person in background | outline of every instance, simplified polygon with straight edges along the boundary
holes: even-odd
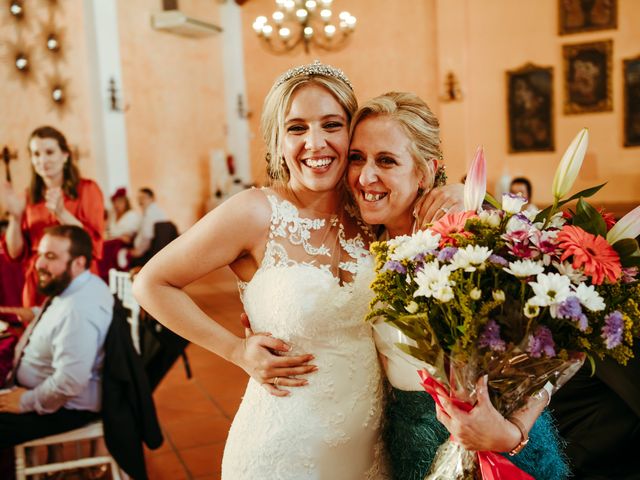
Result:
[[[5,254],[11,259],[22,262],[25,266],[25,283],[22,294],[22,302],[24,307],[40,306],[44,298],[37,292],[38,277],[35,265],[39,244],[47,227],[55,225],[73,225],[84,228],[91,238],[93,247],[91,270],[97,272],[96,260],[100,259],[102,253],[105,212],[102,193],[98,185],[92,180],[81,178],[79,171],[73,160],[66,138],[61,132],[50,126],[42,126],[33,131],[29,138],[29,149],[32,167],[31,182],[26,199],[15,192],[9,183],[5,182],[2,189],[2,200],[9,213],[9,222],[6,233],[3,238]]]
[[[113,208],[109,219],[108,236],[108,240],[118,239],[122,240],[125,244],[131,244],[140,227],[142,219],[140,213],[132,209],[125,187],[119,187],[111,197],[111,201]]]
[[[532,203],[532,188],[530,180],[525,177],[516,177],[511,181],[510,188],[510,193],[519,195],[528,200],[528,202],[524,208],[529,211],[538,209],[536,205]]]
[[[143,211],[141,222],[134,239],[133,247],[130,252],[130,256],[134,258],[142,257],[147,251],[151,245],[154,234],[154,225],[159,222],[164,222],[168,221],[168,217],[158,205],[155,201],[155,196],[153,191],[149,188],[141,188],[138,193],[137,200]]]
[[[58,225],[45,229],[38,245],[38,253],[34,263],[38,276],[37,288],[47,299],[37,319],[30,324],[16,348],[12,371],[9,375],[7,389],[0,391],[0,451],[26,441],[71,430],[82,426],[97,418],[101,407],[101,374],[104,356],[103,346],[111,322],[114,300],[107,285],[87,269],[92,261],[93,240],[86,231],[76,225]],[[0,478],[8,478],[7,472],[0,472]]]

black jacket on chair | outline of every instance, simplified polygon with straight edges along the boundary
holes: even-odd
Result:
[[[163,440],[151,392],[141,359],[133,347],[128,320],[129,311],[123,307],[121,301],[116,298],[112,323],[105,341],[105,358],[103,374],[103,405],[102,410],[105,441],[108,449],[118,464],[128,475],[137,480],[147,480],[142,441],[151,449],[159,448]]]

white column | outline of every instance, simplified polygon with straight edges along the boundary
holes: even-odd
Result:
[[[109,92],[110,80],[114,80],[118,91],[117,95],[121,102],[123,98],[121,64],[118,31],[117,0],[83,0],[85,13],[85,29],[87,37],[87,46],[90,80],[93,150],[96,160],[97,179],[107,197],[120,186],[129,186],[129,167],[127,149],[125,116],[122,111],[112,111]]]
[[[244,65],[244,56],[242,38],[241,8],[233,1],[226,1],[220,6],[221,20],[223,27],[223,58],[225,101],[225,108],[227,123],[227,142],[229,153],[234,157],[237,170],[237,175],[245,184],[252,183],[250,159],[250,134],[249,123],[246,117],[248,111]]]

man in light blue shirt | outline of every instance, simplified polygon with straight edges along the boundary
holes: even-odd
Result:
[[[91,263],[92,248],[90,236],[79,226],[61,225],[49,228],[40,243],[36,266],[39,279],[38,289],[48,297],[41,313],[27,328],[16,348],[13,371],[9,378],[15,385],[0,393],[0,448],[14,445],[31,439],[67,431],[83,425],[96,418],[101,408],[101,376],[104,357],[103,345],[111,322],[114,301],[107,285],[88,270]]]

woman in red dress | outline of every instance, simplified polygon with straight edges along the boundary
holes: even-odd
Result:
[[[39,243],[47,227],[60,224],[65,224],[81,226],[89,233],[93,241],[93,250],[94,260],[91,270],[97,274],[96,260],[101,258],[104,228],[104,205],[102,192],[97,184],[92,180],[80,178],[79,171],[72,159],[71,152],[64,135],[53,127],[44,126],[34,130],[29,139],[29,148],[32,166],[31,182],[26,199],[15,193],[10,184],[5,184],[4,193],[4,203],[9,213],[9,223],[5,237],[5,253],[13,260],[23,262],[25,267],[25,283],[22,294],[23,306],[29,307],[41,305],[43,298],[36,289],[38,279],[35,263]]]

